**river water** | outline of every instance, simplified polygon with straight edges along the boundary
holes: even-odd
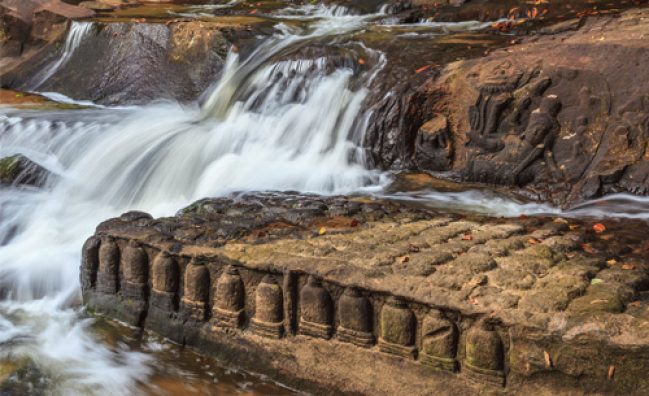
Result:
[[[341,7],[309,6],[287,9],[273,15],[276,32],[243,60],[235,50],[229,52],[224,70],[200,106],[165,103],[126,107],[91,106],[79,111],[35,111],[4,109],[0,112],[0,157],[21,153],[52,172],[44,188],[0,188],[0,372],[0,393],[57,394],[214,394],[286,394],[295,392],[258,376],[218,365],[155,337],[109,323],[84,318],[80,305],[78,274],[81,245],[99,222],[129,210],[143,210],[156,216],[169,215],[197,199],[240,191],[287,190],[325,194],[366,194],[382,196],[392,176],[366,168],[360,144],[369,115],[361,112],[370,85],[385,63],[384,54],[355,42],[370,66],[362,69],[344,61],[332,65],[327,57],[273,61],[275,54],[363,29],[385,16],[382,10],[358,16]],[[567,212],[544,205],[524,203],[486,191],[440,192],[434,190],[387,196],[431,206],[509,216],[541,214],[647,217],[649,200],[621,195],[591,202]],[[75,46],[95,33],[92,23],[74,23],[59,58],[34,79],[34,90],[62,68],[75,50]],[[484,23],[468,22],[457,24],[421,23],[405,34],[442,34],[486,28]],[[55,93],[47,94],[55,100],[75,102]],[[303,24],[284,23],[298,18]]]

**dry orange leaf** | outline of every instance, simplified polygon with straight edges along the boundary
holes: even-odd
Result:
[[[611,380],[613,379],[615,372],[615,366],[611,365],[608,370],[608,379]]]
[[[403,256],[399,258],[399,263],[401,263],[401,264],[409,262],[409,256]]]
[[[547,367],[552,367],[552,361],[550,356],[548,352],[546,351],[543,352],[544,356],[545,363]]]
[[[358,60],[358,64],[363,65],[366,63],[364,59],[363,58],[359,58]]]
[[[469,241],[473,240],[473,236],[471,234],[467,233],[463,234],[463,235],[461,239],[465,241]]]
[[[596,223],[598,224],[593,225],[593,227],[592,227],[595,232],[600,233],[604,232],[606,229],[605,225],[601,223]]]
[[[628,306],[631,307],[637,307],[641,306],[641,302],[639,301],[635,301],[628,303]]]
[[[430,68],[435,65],[430,64],[428,65],[426,65],[415,70],[415,73],[418,74]]]
[[[585,252],[593,254],[598,252],[597,251],[596,249],[592,247],[592,245],[588,243],[585,243],[581,245],[581,247]]]
[[[531,238],[527,240],[527,243],[533,245],[538,244],[540,241],[534,238]]]
[[[631,264],[624,264],[620,267],[624,270],[632,270],[636,268],[635,265]]]

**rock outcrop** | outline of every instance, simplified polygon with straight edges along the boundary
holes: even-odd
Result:
[[[49,174],[49,173],[46,169],[22,155],[15,155],[0,159],[0,185],[4,184],[13,185],[21,185],[42,186],[45,182]]]
[[[649,62],[649,10],[630,10],[617,16],[593,17],[572,20],[540,29],[521,43],[476,59],[452,63],[442,69],[430,70],[432,78],[410,94],[410,103],[401,106],[403,123],[395,149],[382,147],[395,134],[391,129],[373,130],[367,138],[375,163],[381,166],[450,172],[456,179],[522,188],[529,196],[563,205],[567,205],[613,192],[626,192],[643,195],[649,194],[649,83],[643,78],[645,65]]]
[[[646,394],[649,345],[649,277],[646,244],[640,243],[646,224],[630,222],[599,225],[556,218],[534,218],[511,220],[459,216],[359,198],[300,196],[268,194],[199,201],[172,218],[154,219],[146,213],[130,212],[102,223],[84,245],[81,278],[84,300],[88,309],[156,332],[207,354],[272,376],[291,384],[325,393],[376,394],[407,394],[548,393]]]

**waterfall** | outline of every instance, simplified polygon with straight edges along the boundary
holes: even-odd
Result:
[[[93,22],[85,22],[73,21],[70,26],[62,51],[58,59],[49,65],[33,79],[35,81],[30,85],[30,90],[36,90],[40,87],[68,62],[76,50],[87,36],[93,31]]]
[[[363,29],[374,19],[384,14],[354,15],[344,8],[309,5],[276,13],[273,17],[282,20],[299,19],[301,25],[278,22],[276,32],[244,59],[233,49],[229,52],[223,72],[210,91],[205,94],[202,106],[166,103],[124,108],[92,108],[70,112],[34,112],[6,111],[0,115],[0,157],[21,153],[51,172],[44,188],[6,187],[0,189],[0,319],[0,359],[10,356],[32,361],[46,377],[56,379],[49,393],[130,395],[137,392],[136,384],[151,375],[151,357],[119,345],[112,349],[94,339],[87,320],[80,320],[78,272],[81,246],[99,222],[129,210],[144,210],[156,216],[169,215],[197,199],[238,191],[287,190],[325,194],[360,192],[380,192],[387,176],[366,168],[360,146],[369,114],[361,113],[370,85],[385,63],[385,56],[358,43],[349,44],[366,59],[362,68],[355,59],[333,63],[326,55],[311,58],[294,55],[304,46]],[[428,192],[399,199],[446,202],[452,207],[487,207],[501,216],[560,211],[543,205],[527,206],[476,192],[438,194]],[[74,52],[94,29],[91,23],[74,22],[59,57],[38,76],[35,87],[41,86],[68,62]],[[483,26],[474,22],[462,25],[430,23],[434,31],[471,30]],[[577,208],[580,215],[603,207],[599,204]]]
[[[240,190],[298,190],[326,194],[351,192],[380,185],[381,175],[364,167],[359,146],[367,116],[360,115],[368,84],[385,62],[381,54],[359,47],[373,64],[362,72],[347,64],[330,66],[326,58],[281,58],[316,39],[362,28],[369,16],[351,16],[342,11],[309,6],[303,15],[313,20],[305,31],[278,24],[276,33],[244,60],[231,50],[221,77],[206,97],[203,107],[166,103],[134,108],[89,109],[72,112],[33,113],[14,111],[0,116],[0,156],[22,153],[52,173],[43,189],[13,187],[0,189],[0,295],[4,297],[0,305],[0,358],[12,356],[31,360],[49,378],[56,378],[53,394],[133,394],[138,381],[143,381],[151,373],[149,356],[122,348],[112,349],[94,340],[86,322],[78,319],[79,290],[78,277],[80,246],[99,222],[128,210],[145,210],[156,216],[168,215],[197,199]],[[39,77],[38,86],[57,72],[92,29],[91,24],[73,23],[60,58]]]

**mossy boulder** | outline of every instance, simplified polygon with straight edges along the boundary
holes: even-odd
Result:
[[[46,180],[49,172],[44,168],[22,155],[15,155],[0,159],[0,184],[21,185],[42,186]]]

